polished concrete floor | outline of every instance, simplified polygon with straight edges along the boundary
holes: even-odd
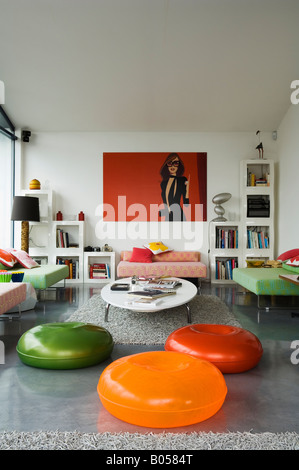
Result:
[[[207,421],[183,428],[167,429],[149,429],[128,424],[113,417],[102,407],[96,388],[102,370],[112,361],[120,357],[143,351],[154,350],[164,350],[163,345],[156,347],[116,345],[110,359],[99,365],[83,369],[59,371],[33,368],[21,363],[16,353],[16,346],[21,334],[36,325],[51,322],[64,321],[93,294],[99,291],[88,286],[78,286],[46,290],[33,311],[23,312],[21,320],[0,320],[0,339],[5,348],[4,361],[0,362],[0,431],[37,431],[41,430],[54,431],[105,432],[190,432],[194,431],[231,432],[299,432],[299,367],[296,363],[299,356],[292,347],[297,339],[299,346],[299,317],[295,308],[277,308],[272,297],[272,307],[269,311],[257,309],[257,301],[256,296],[243,292],[239,286],[214,285],[204,282],[201,289],[202,294],[215,294],[225,301],[243,327],[257,335],[263,345],[264,353],[260,363],[252,370],[239,374],[225,374],[228,392],[225,402],[220,411]]]

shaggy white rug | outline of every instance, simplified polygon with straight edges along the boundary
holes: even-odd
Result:
[[[138,433],[105,433],[101,434],[53,431],[55,432],[8,432],[0,433],[0,450],[113,450],[117,451],[128,450],[173,450],[177,451],[184,450],[184,454],[192,454],[192,450],[299,450],[299,434],[290,432],[284,433],[261,433],[255,434],[250,432],[222,433],[205,432],[195,433],[157,433],[150,433],[146,434]]]
[[[111,306],[110,305],[108,321],[104,321],[105,311],[105,304],[100,295],[94,295],[90,300],[68,318],[68,322],[76,321],[98,325],[107,329],[113,337],[115,344],[164,344],[169,334],[175,330],[188,324],[186,310],[185,306],[182,306],[153,313],[143,312],[136,312]],[[193,324],[222,324],[236,326],[241,326],[224,302],[221,301],[218,297],[210,295],[198,295],[189,303],[191,311]]]

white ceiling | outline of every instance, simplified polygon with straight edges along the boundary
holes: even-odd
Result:
[[[237,131],[276,130],[290,104],[290,83],[299,77],[299,0],[0,0],[0,78],[5,84],[5,109],[16,126],[34,131]]]

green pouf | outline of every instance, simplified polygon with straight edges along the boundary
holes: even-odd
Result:
[[[37,326],[29,330],[22,335],[18,342],[16,350],[21,361],[27,365],[40,368],[51,369],[72,369],[88,367],[100,363],[109,357],[112,351],[114,343],[111,334],[105,329],[95,325],[78,322],[67,322],[65,323],[51,323]]]

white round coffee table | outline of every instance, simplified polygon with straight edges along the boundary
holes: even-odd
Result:
[[[105,313],[105,321],[108,321],[109,308],[111,304],[116,307],[123,308],[133,311],[142,312],[155,312],[184,305],[185,305],[187,312],[187,319],[190,324],[191,322],[191,311],[188,303],[197,295],[197,287],[192,283],[186,280],[182,279],[170,278],[180,281],[181,285],[175,288],[176,294],[160,298],[157,305],[133,305],[127,295],[127,291],[115,291],[111,290],[111,285],[116,283],[111,283],[104,286],[101,291],[102,299],[106,302]],[[122,284],[126,283],[130,285],[131,278],[124,278],[115,282]],[[140,282],[137,286],[136,290],[141,290],[147,284]]]

